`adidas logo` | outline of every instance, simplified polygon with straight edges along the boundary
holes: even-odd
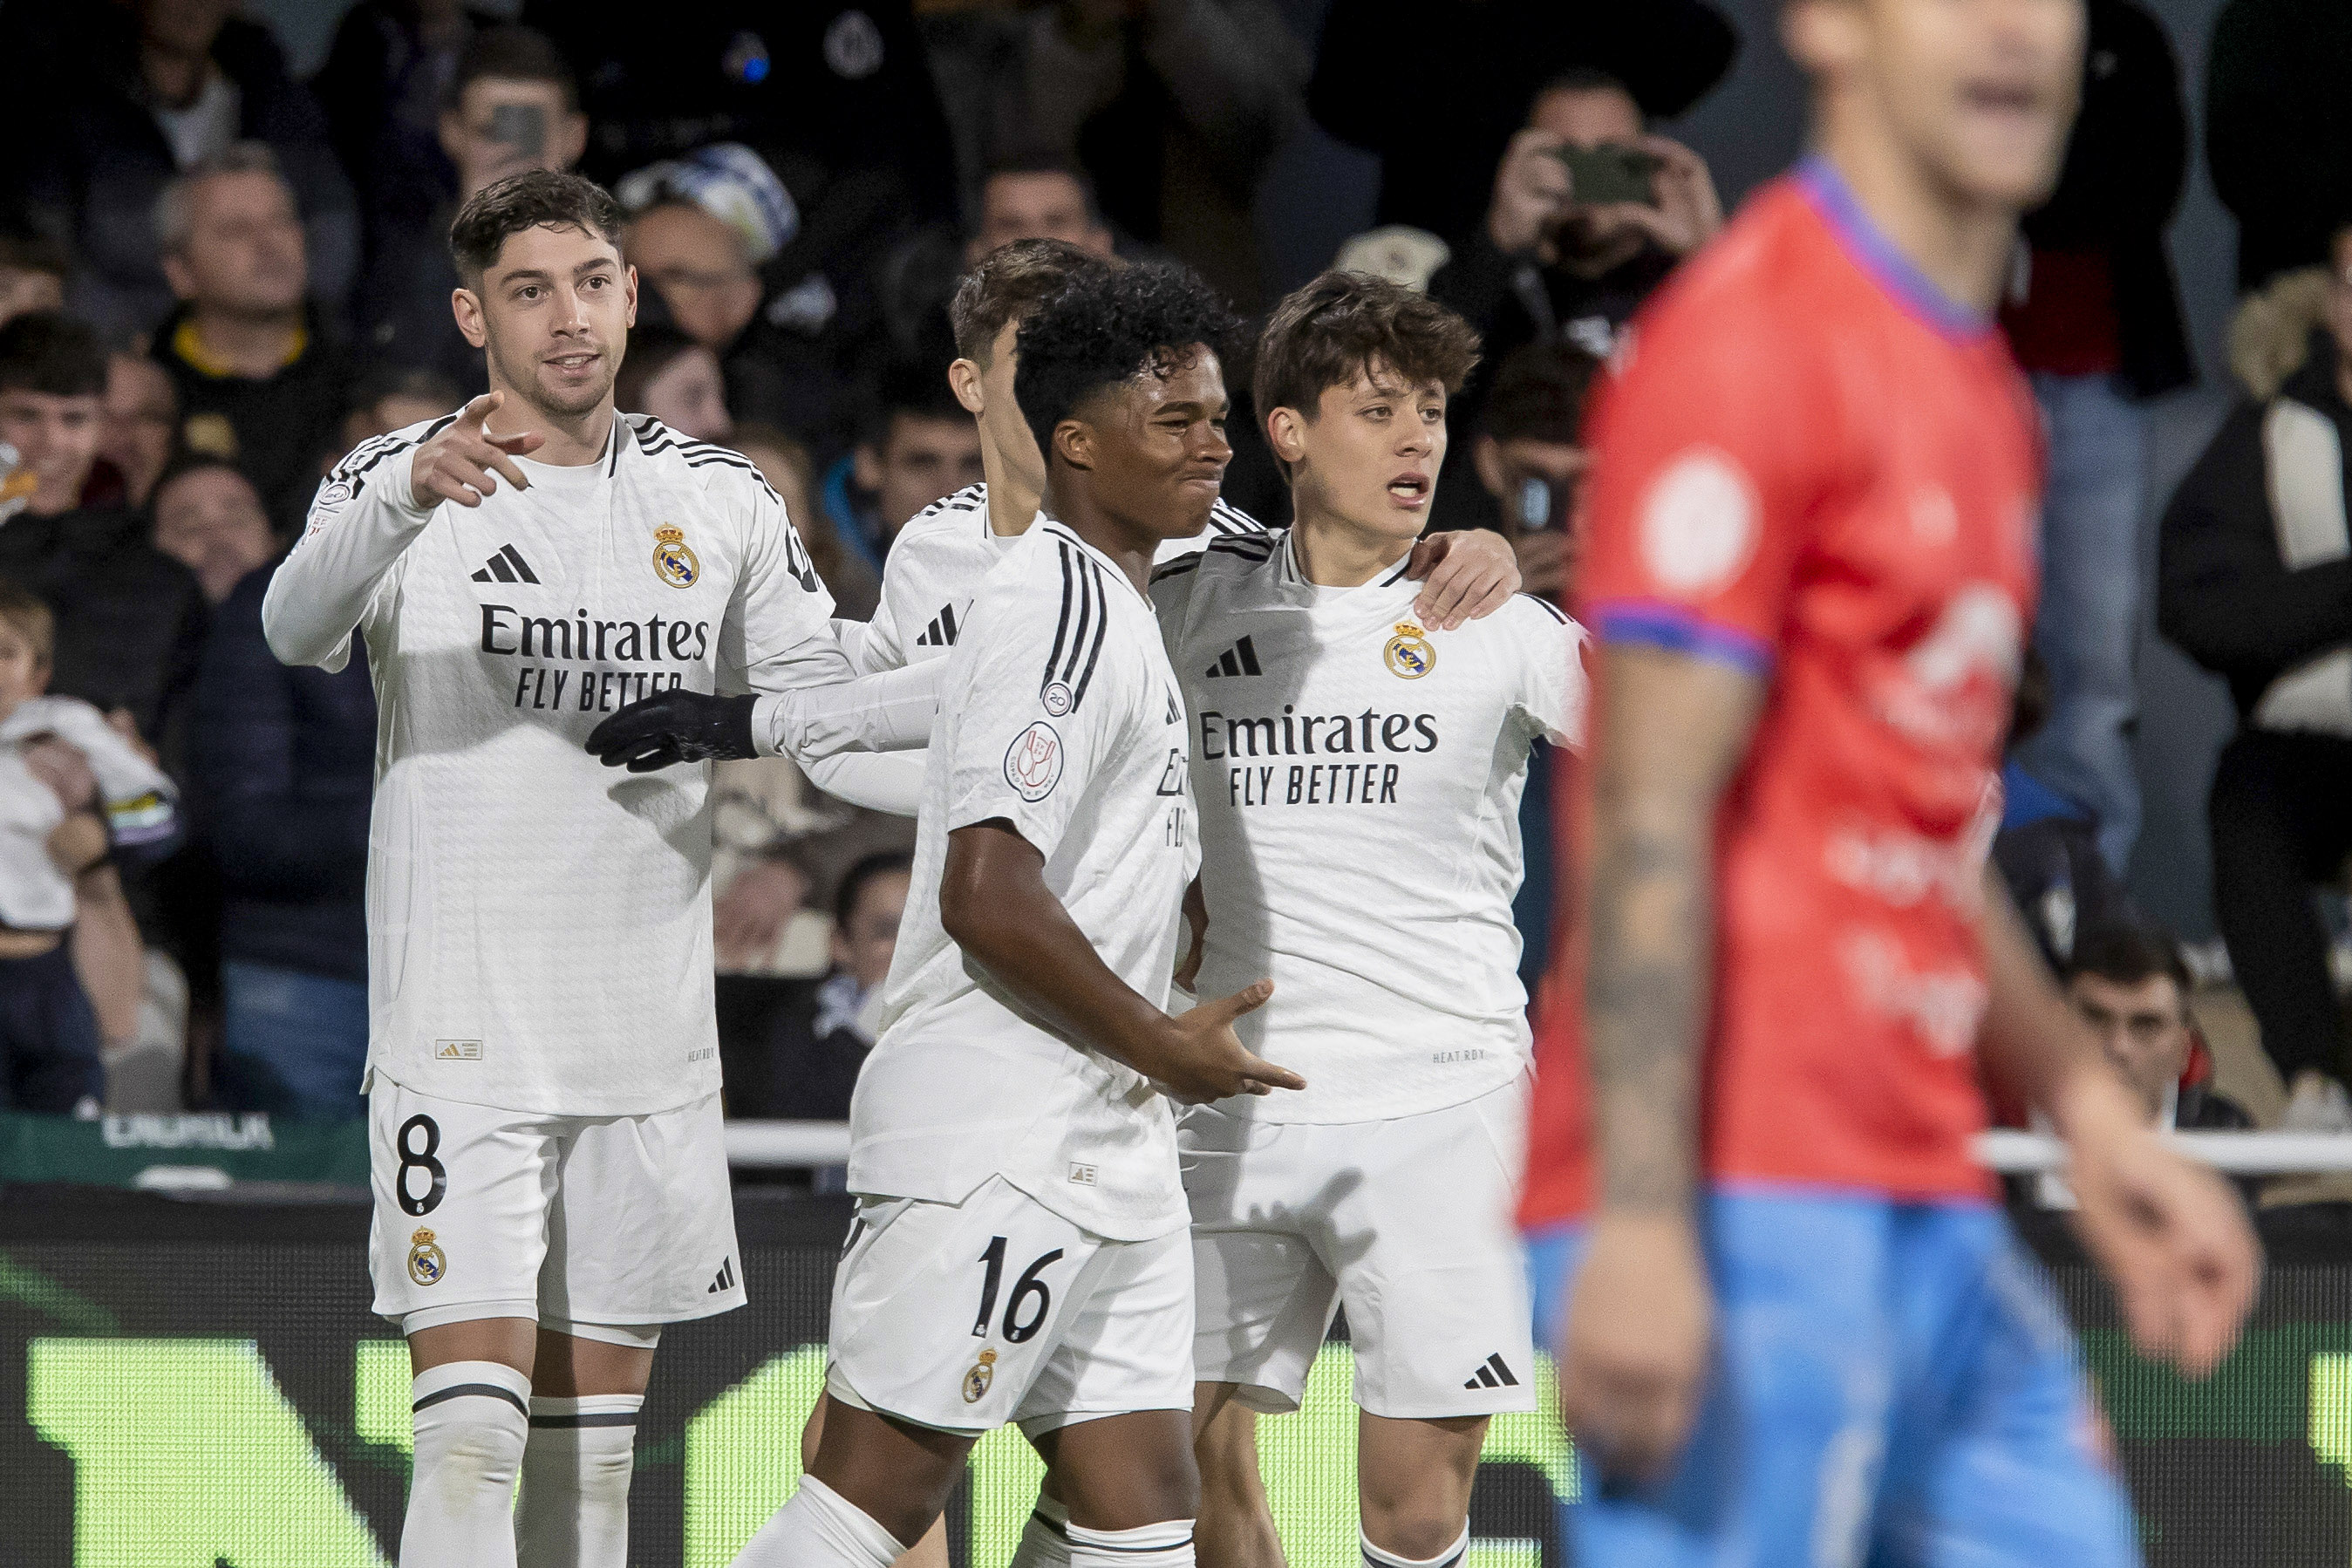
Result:
[[[1497,1352],[1489,1356],[1485,1363],[1480,1366],[1475,1375],[1465,1381],[1463,1386],[1466,1389],[1491,1388],[1501,1386],[1517,1386],[1518,1381]]]
[[[952,647],[956,641],[959,630],[952,605],[943,607],[937,616],[932,619],[926,629],[916,640],[916,647]]]
[[[541,581],[510,542],[492,555],[484,566],[471,574],[471,580],[478,582],[524,583],[537,584]]]
[[[1245,635],[1221,654],[1217,661],[1206,670],[1207,678],[1233,677],[1242,675],[1257,676],[1263,673],[1255,650],[1252,637]]]
[[[724,1259],[713,1281],[707,1289],[706,1294],[716,1294],[733,1289],[737,1282],[731,1256]]]

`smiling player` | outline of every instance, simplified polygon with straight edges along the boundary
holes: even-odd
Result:
[[[1258,342],[1254,392],[1292,487],[1297,522],[1267,540],[1213,540],[1202,554],[1156,572],[1152,593],[1194,726],[1192,765],[1201,810],[1205,936],[1193,960],[1207,994],[1270,974],[1275,994],[1238,1026],[1251,1047],[1308,1079],[1299,1094],[1229,1100],[1187,1112],[1181,1128],[1197,1274],[1196,1420],[1202,1430],[1203,1552],[1223,1568],[1278,1568],[1283,1559],[1255,1477],[1245,1410],[1295,1411],[1333,1312],[1344,1302],[1356,1357],[1363,1557],[1377,1568],[1449,1563],[1465,1550],[1470,1489],[1489,1415],[1535,1405],[1524,1268],[1509,1216],[1521,1146],[1530,1046],[1512,902],[1522,874],[1517,807],[1535,742],[1581,734],[1580,632],[1563,613],[1528,595],[1450,632],[1419,625],[1402,565],[1425,521],[1446,447],[1445,405],[1476,360],[1477,337],[1458,316],[1413,291],[1362,274],[1328,273],[1278,304]]]

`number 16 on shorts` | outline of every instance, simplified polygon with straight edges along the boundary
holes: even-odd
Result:
[[[908,1201],[862,1205],[860,1227],[836,1273],[833,1315],[833,1358],[836,1372],[862,1401],[887,1414],[951,1430],[986,1431],[1013,1417],[1055,1348],[1101,1241],[995,1178],[958,1205]]]

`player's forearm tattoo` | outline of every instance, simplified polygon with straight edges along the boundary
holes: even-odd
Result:
[[[1600,1145],[1601,1198],[1607,1207],[1631,1210],[1681,1208],[1690,1203],[1696,1181],[1696,1086],[1712,937],[1709,911],[1710,826],[1705,814],[1687,823],[1635,820],[1603,812],[1591,889],[1591,953],[1586,983],[1589,1057]]]

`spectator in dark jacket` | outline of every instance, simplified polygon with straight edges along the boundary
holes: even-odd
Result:
[[[1699,0],[1347,0],[1328,7],[1308,97],[1310,113],[1335,137],[1381,154],[1384,174],[1377,221],[1417,226],[1449,240],[1478,223],[1506,145],[1526,122],[1525,110],[1541,85],[1578,67],[1601,72],[1627,85],[1644,115],[1659,120],[1681,114],[1724,78],[1738,48],[1738,36],[1715,5]]]
[[[205,605],[197,583],[186,568],[153,549],[144,514],[123,506],[81,508],[77,502],[97,458],[108,361],[95,331],[75,320],[52,313],[34,313],[0,326],[0,438],[17,447],[40,481],[24,511],[0,527],[0,576],[37,593],[52,608],[58,626],[49,691],[87,700],[111,716],[127,715],[149,744],[162,747],[172,711],[193,686],[204,633]]]
[[[306,1117],[355,1117],[364,1113],[360,1089],[367,1042],[367,955],[363,898],[376,730],[375,704],[362,648],[341,672],[282,666],[267,647],[259,610],[272,571],[249,574],[221,606],[205,654],[191,755],[196,823],[217,860],[225,900],[220,922],[225,1011],[221,1082],[233,1104]]]
[[[2300,0],[2228,0],[2214,23],[2207,75],[2206,150],[2216,194],[2238,220],[2238,288],[2242,294],[2254,292],[2276,274],[2325,261],[2336,221],[2352,210],[2352,100],[2345,87],[2352,79],[2352,6]]]
[[[455,323],[450,297],[460,283],[447,245],[450,226],[459,205],[500,178],[534,168],[566,170],[577,163],[586,142],[587,121],[580,110],[577,85],[562,56],[545,37],[529,28],[504,25],[477,30],[455,59],[438,110],[436,166],[451,170],[448,184],[420,212],[410,213],[406,197],[373,216],[366,282],[357,305],[362,355],[374,365],[432,372],[473,396],[488,386],[483,353],[467,343]],[[424,183],[428,174],[413,168],[399,176],[404,186]]]
[[[2249,1129],[2254,1121],[2243,1109],[2211,1088],[2212,1063],[2200,1047],[2189,1004],[2192,983],[2176,941],[2168,932],[2136,921],[2088,925],[2078,936],[2063,983],[2074,1010],[2097,1037],[2105,1054],[2158,1125],[2168,1130],[2223,1131]]]
[[[2140,805],[2130,741],[2136,717],[2135,657],[2140,622],[2140,551],[2146,419],[2142,404],[2192,379],[2177,289],[2163,237],[2186,174],[2187,131],[2177,68],[2161,26],[2133,0],[2090,0],[2082,102],[2059,184],[2050,201],[2024,221],[2025,243],[2002,318],[2021,365],[2030,374],[2048,441],[2048,482],[2043,500],[2042,595],[2033,639],[2052,679],[2049,721],[2023,755],[2026,767],[2097,816],[2099,848],[2113,873],[2122,876],[2139,826]]]
[[[165,269],[183,305],[158,332],[153,353],[179,389],[183,445],[234,461],[260,492],[281,533],[298,530],[319,479],[320,458],[334,447],[352,379],[348,360],[303,296],[308,258],[291,193],[269,148],[247,142],[197,165],[167,185],[154,210]]]
[[[187,452],[170,463],[153,487],[151,501],[156,547],[194,573],[208,604],[218,606],[240,582],[279,553],[267,513],[250,482],[232,463],[209,454]]]
[[[785,1002],[767,1018],[765,1048],[745,1053],[741,1070],[728,1075],[728,1110],[735,1117],[835,1121],[845,1119],[858,1071],[874,1043],[882,983],[888,973],[910,881],[911,857],[903,851],[885,849],[859,858],[842,875],[835,898],[831,973],[814,990]]]
[[[2269,1055],[2289,1089],[2288,1126],[2352,1131],[2346,1090],[2347,1042],[2330,972],[2327,937],[2311,897],[2314,887],[2340,879],[2352,845],[2352,541],[2346,525],[2352,438],[2352,225],[2336,233],[2325,332],[2315,334],[2311,356],[2271,400],[2243,405],[2231,415],[2176,493],[2162,522],[2158,621],[2164,635],[2229,682],[2242,723],[2221,757],[2209,804],[2216,920]]]
[[[17,124],[7,143],[30,164],[24,176],[33,219],[55,238],[70,242],[82,265],[71,299],[77,311],[111,333],[151,330],[173,302],[151,219],[158,195],[174,174],[247,140],[270,146],[296,198],[308,239],[310,289],[339,327],[359,260],[359,223],[352,191],[328,140],[326,121],[310,93],[289,78],[280,48],[262,25],[226,16],[230,6],[185,0],[138,0],[137,4],[11,5],[0,28],[0,59],[8,59]]]

